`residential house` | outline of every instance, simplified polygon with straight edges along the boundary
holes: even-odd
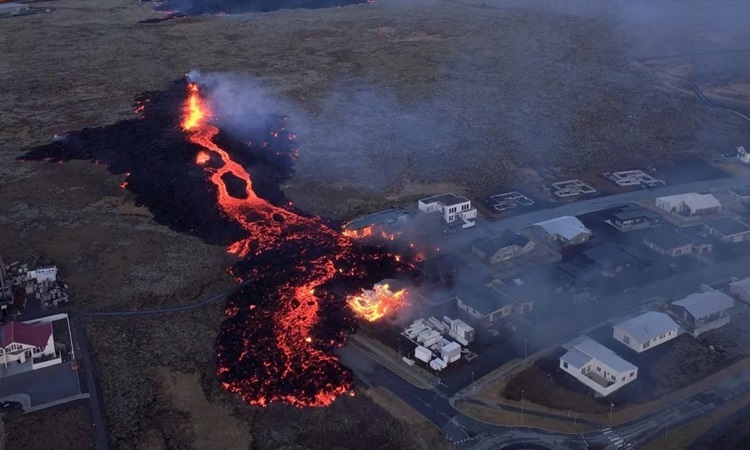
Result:
[[[740,280],[729,283],[730,289],[730,294],[734,295],[746,303],[750,303],[750,277]]]
[[[713,195],[709,194],[689,193],[656,198],[656,207],[669,213],[684,216],[698,216],[716,213],[721,210],[721,204]]]
[[[582,254],[597,267],[602,275],[609,277],[615,276],[618,273],[622,272],[625,268],[629,267],[637,261],[634,258],[614,244],[605,243],[586,250]]]
[[[52,282],[56,281],[57,271],[57,266],[44,266],[27,272],[27,279],[34,279],[38,283],[42,283],[47,281]]]
[[[456,294],[455,299],[459,308],[465,311],[473,318],[482,321],[493,323],[500,319],[508,317],[514,314],[522,315],[530,312],[533,308],[533,300],[526,298],[514,298],[510,289],[506,286],[486,285],[464,290]]]
[[[692,242],[691,253],[698,255],[705,255],[710,254],[713,250],[716,239],[702,224],[694,226],[679,228],[675,229],[675,232],[686,238]]]
[[[471,201],[467,198],[450,193],[448,193],[419,200],[418,205],[419,210],[425,213],[440,213],[446,223],[451,224],[457,220],[463,222],[462,228],[468,228],[474,226],[476,223],[470,220],[477,218],[477,210],[471,206]]]
[[[736,243],[750,240],[750,227],[743,221],[733,218],[726,217],[708,221],[704,223],[705,228],[713,235],[720,239],[722,242],[729,243]]]
[[[404,213],[396,209],[391,209],[358,218],[347,223],[342,227],[345,235],[358,238],[375,235],[382,233],[391,234],[397,226],[405,221],[408,216]]]
[[[592,237],[592,231],[585,227],[583,223],[574,216],[562,216],[552,219],[536,223],[532,225],[533,231],[544,240],[549,242],[553,242],[561,246],[572,246],[582,244],[586,242]]]
[[[506,230],[498,236],[493,238],[479,238],[472,242],[472,253],[473,253],[491,264],[495,264],[522,256],[528,254],[536,248],[536,244],[527,238],[510,230]]]
[[[730,322],[730,315],[729,310],[734,306],[734,302],[732,298],[721,292],[709,288],[703,292],[693,293],[682,299],[674,302],[669,305],[669,312],[690,334],[696,337],[705,332],[714,329],[719,328]]]
[[[750,186],[737,186],[729,189],[728,191],[730,198],[741,205],[747,206],[750,205]]]
[[[744,147],[745,146],[739,146],[736,150],[736,158],[740,161],[746,164],[750,164],[750,153],[748,153]]]
[[[574,377],[601,396],[607,396],[633,381],[637,379],[638,370],[636,366],[620,357],[616,353],[597,342],[587,337],[582,341],[575,345],[560,358],[560,368]]]
[[[667,313],[650,311],[617,324],[613,326],[613,337],[637,352],[640,353],[677,337],[679,333],[679,326]]]
[[[0,354],[1,362],[7,367],[9,363],[24,363],[29,360],[37,359],[44,356],[50,356],[55,355],[55,350],[53,336],[53,331],[51,323],[35,324],[29,324],[12,321],[0,327]]]
[[[649,248],[660,254],[671,257],[677,257],[690,254],[692,252],[693,242],[686,237],[676,232],[674,228],[670,227],[660,227],[649,231],[643,238],[643,243]]]
[[[657,226],[663,223],[662,217],[654,211],[639,205],[627,205],[617,209],[615,212],[610,214],[609,218],[605,221],[619,230],[625,232]]]

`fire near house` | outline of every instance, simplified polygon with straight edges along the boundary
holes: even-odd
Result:
[[[611,350],[590,338],[586,338],[577,344],[560,358],[560,368],[574,377],[601,396],[606,396],[621,388],[625,385],[637,379],[638,367],[621,358]]]
[[[691,294],[680,300],[673,302],[669,307],[670,314],[692,335],[696,337],[705,332],[714,329],[719,328],[729,323],[730,319],[730,315],[729,310],[733,307],[734,303],[732,298],[721,292],[708,288],[705,291]]]
[[[536,243],[519,234],[509,230],[505,230],[502,234],[494,238],[479,238],[472,242],[472,253],[473,253],[491,264],[495,264],[528,254],[536,248]]]
[[[650,231],[643,238],[643,243],[649,248],[660,254],[672,257],[677,257],[690,254],[693,248],[693,242],[686,237],[677,233],[672,227],[660,227]]]
[[[592,232],[579,220],[575,217],[571,216],[564,216],[537,223],[532,225],[534,232],[544,240],[550,242],[556,243],[562,246],[572,246],[581,244],[586,242],[592,237]]]
[[[613,337],[638,353],[657,346],[678,336],[679,326],[667,313],[650,311],[620,323],[613,326]]]
[[[713,195],[709,194],[689,193],[656,198],[656,207],[671,214],[686,216],[695,216],[706,215],[716,213],[721,210],[721,204]]]
[[[343,226],[344,234],[348,236],[358,238],[381,234],[390,235],[395,232],[398,225],[404,222],[408,216],[404,213],[396,209],[390,209],[388,210],[372,214],[352,220]]]
[[[624,232],[647,228],[660,225],[664,222],[658,213],[647,208],[636,205],[626,205],[613,212],[606,221],[608,223],[619,230]]]
[[[9,363],[24,363],[28,360],[32,360],[32,368],[34,364],[34,360],[47,356],[51,356],[55,355],[52,324],[48,323],[34,325],[18,322],[10,322],[0,328],[0,352],[2,355],[2,363],[7,367]]]
[[[745,223],[737,219],[731,218],[720,218],[703,223],[705,227],[709,232],[710,234],[715,236],[725,243],[736,243],[750,240],[750,227]]]
[[[419,210],[425,213],[434,213],[439,212],[447,224],[451,224],[457,220],[463,221],[462,228],[469,228],[474,226],[475,222],[469,220],[477,218],[477,210],[471,206],[471,202],[467,198],[450,193],[448,193],[419,200],[418,205]]]

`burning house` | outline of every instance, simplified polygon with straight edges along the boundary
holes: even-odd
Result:
[[[400,227],[406,220],[408,216],[404,213],[394,208],[388,210],[361,217],[346,223],[342,228],[344,235],[355,238],[361,238],[373,236],[378,236],[386,239],[393,240],[398,233]]]
[[[396,311],[405,305],[405,290],[399,281],[394,279],[385,279],[375,284],[371,290],[363,289],[360,294],[349,297],[347,302],[352,309],[357,315],[370,322],[376,321]]]

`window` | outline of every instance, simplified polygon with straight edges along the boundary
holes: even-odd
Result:
[[[665,334],[661,334],[659,337],[660,339],[664,339],[665,338]]]
[[[623,383],[625,381],[626,379],[626,378],[624,375],[622,378]]]
[[[631,372],[630,374],[630,378],[634,377],[634,372]]]
[[[645,342],[644,341],[642,348],[645,349],[649,348],[650,344],[650,340]]]
[[[567,369],[568,368],[568,364],[567,362],[563,362],[563,367]]]
[[[613,381],[616,381],[616,378],[613,374],[611,377]]]
[[[629,336],[623,336],[623,341],[624,343],[629,345],[630,344],[630,340]]]
[[[601,372],[601,367],[597,367],[597,372]]]

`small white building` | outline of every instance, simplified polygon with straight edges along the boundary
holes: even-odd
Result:
[[[721,203],[711,194],[688,193],[657,198],[655,203],[656,207],[672,214],[676,214],[686,216],[696,216],[716,213],[721,210]]]
[[[55,355],[55,349],[53,337],[53,331],[51,323],[34,324],[34,325],[18,322],[10,322],[0,328],[0,361],[7,367],[9,363],[24,363],[28,360],[32,360],[44,356],[48,356]]]
[[[620,323],[613,326],[613,334],[614,338],[639,353],[651,348],[655,347],[678,336],[679,332],[679,325],[666,313],[650,311]]]
[[[729,283],[731,294],[746,302],[750,302],[750,277],[740,280]]]
[[[474,226],[476,223],[470,220],[477,218],[477,210],[471,206],[471,201],[467,198],[450,193],[447,193],[419,200],[418,205],[419,210],[425,213],[434,213],[439,212],[442,216],[446,223],[450,224],[457,220],[464,221],[462,228],[468,228]]]
[[[601,396],[607,396],[631,382],[637,379],[638,368],[599,343],[589,338],[585,339],[574,346],[560,358],[560,368],[574,377]]]
[[[532,225],[533,231],[544,240],[554,242],[564,246],[583,244],[591,238],[592,233],[580,220],[573,216],[562,216],[548,220],[536,223]]]
[[[40,267],[34,270],[27,271],[27,279],[30,280],[34,279],[37,283],[41,283],[47,281],[52,282],[56,281],[57,270],[57,266],[49,266],[45,267]]]

